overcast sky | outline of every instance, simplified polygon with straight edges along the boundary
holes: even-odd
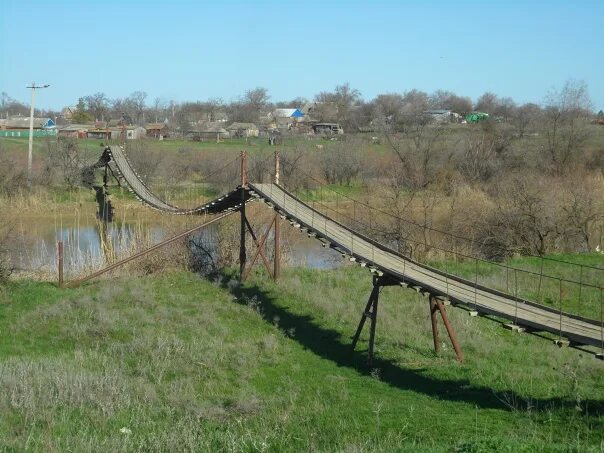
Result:
[[[522,102],[541,102],[550,89],[559,88],[569,78],[587,81],[595,109],[604,109],[604,52],[602,48],[604,1],[583,1],[371,1],[210,1],[57,0],[53,1],[3,0],[0,9],[0,90],[21,101],[29,103],[29,91],[24,87],[33,81],[52,85],[38,95],[38,107],[56,109],[76,103],[78,97],[102,91],[112,98],[125,96],[136,90],[147,91],[149,102],[156,97],[179,101],[220,97],[229,102],[251,87],[267,87],[273,101],[307,97],[349,81],[368,100],[382,92],[402,92],[414,88],[430,92],[443,88],[475,99],[487,90]]]

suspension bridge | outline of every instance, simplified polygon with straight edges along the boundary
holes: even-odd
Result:
[[[240,181],[236,188],[222,196],[194,208],[179,208],[154,193],[138,174],[121,146],[106,147],[97,167],[110,166],[139,201],[154,209],[171,214],[186,215],[217,215],[213,219],[142,252],[111,265],[82,279],[71,282],[65,286],[75,286],[100,275],[140,256],[188,235],[231,214],[240,213],[240,279],[245,280],[257,259],[261,258],[270,276],[277,279],[280,271],[280,218],[288,221],[291,225],[340,253],[346,259],[368,269],[372,273],[373,287],[352,341],[353,350],[368,319],[370,323],[368,355],[372,359],[374,346],[380,289],[385,286],[398,286],[410,288],[428,297],[434,343],[437,352],[440,346],[437,322],[439,314],[459,360],[463,362],[463,353],[447,314],[446,306],[465,308],[473,316],[480,314],[495,319],[505,319],[510,329],[538,334],[549,333],[558,345],[586,346],[600,348],[600,352],[594,352],[597,358],[604,359],[604,307],[602,281],[593,284],[580,282],[580,290],[600,295],[600,320],[564,311],[561,304],[556,308],[508,292],[478,283],[478,279],[471,280],[420,262],[385,245],[369,234],[358,231],[353,222],[346,222],[340,217],[330,214],[329,209],[317,209],[314,203],[305,202],[285,188],[279,179],[279,161],[276,153],[274,174],[270,183],[247,181],[247,155],[242,151],[240,159]],[[274,217],[263,235],[257,236],[246,215],[246,204],[256,200],[263,201],[274,213]],[[264,248],[271,229],[275,247],[272,266]],[[246,254],[246,238],[248,231],[256,248],[250,260]],[[564,279],[558,276],[561,299]]]

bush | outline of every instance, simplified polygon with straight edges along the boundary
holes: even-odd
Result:
[[[11,275],[13,271],[13,267],[8,253],[7,245],[9,241],[9,237],[11,230],[7,223],[2,220],[0,223],[0,286],[6,284]]]
[[[10,196],[27,186],[27,181],[26,172],[23,170],[19,170],[20,166],[16,164],[16,162],[8,156],[4,155],[1,142],[0,143],[0,194],[3,195]]]

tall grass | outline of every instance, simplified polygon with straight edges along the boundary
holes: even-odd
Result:
[[[538,338],[513,334],[481,318],[470,318],[454,309],[450,314],[468,361],[459,366],[442,331],[443,355],[433,354],[427,300],[409,290],[386,288],[381,294],[376,347],[377,359],[369,369],[365,361],[366,331],[356,353],[350,352],[350,340],[370,289],[370,274],[353,266],[333,272],[287,269],[279,283],[268,282],[261,269],[241,288],[229,272],[211,282],[180,272],[145,278],[101,281],[76,290],[59,290],[45,283],[13,282],[0,296],[0,327],[5,341],[0,342],[0,447],[6,449],[64,451],[196,450],[259,451],[390,451],[403,450],[458,451],[511,450],[515,451],[556,450],[599,451],[604,441],[601,419],[604,408],[602,364],[591,357],[570,349],[558,349]]]

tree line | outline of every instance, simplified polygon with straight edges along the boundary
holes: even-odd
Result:
[[[360,91],[346,83],[335,87],[332,91],[323,91],[316,94],[312,100],[298,97],[288,101],[272,102],[267,88],[260,87],[248,90],[229,103],[218,97],[202,101],[192,101],[178,102],[157,97],[151,100],[145,91],[136,91],[125,97],[111,98],[102,92],[79,97],[70,121],[76,123],[101,122],[126,117],[134,124],[143,125],[150,122],[168,122],[176,129],[186,130],[192,122],[213,121],[246,122],[259,123],[265,115],[277,108],[300,108],[310,102],[314,103],[313,118],[322,121],[332,121],[340,123],[346,131],[354,132],[364,127],[376,130],[400,131],[409,123],[409,119],[417,116],[430,109],[446,109],[463,116],[473,111],[485,112],[495,118],[513,121],[523,130],[538,116],[551,113],[552,109],[572,110],[583,115],[590,115],[592,107],[586,83],[578,81],[568,81],[560,91],[550,93],[540,104],[534,103],[517,104],[511,97],[502,97],[487,91],[474,102],[469,97],[461,96],[446,90],[438,90],[430,94],[413,88],[403,93],[383,93],[370,100],[364,100]],[[6,92],[0,95],[0,116],[5,117],[29,114],[29,106],[11,98]],[[50,110],[37,110],[36,115],[60,119],[62,112]]]

